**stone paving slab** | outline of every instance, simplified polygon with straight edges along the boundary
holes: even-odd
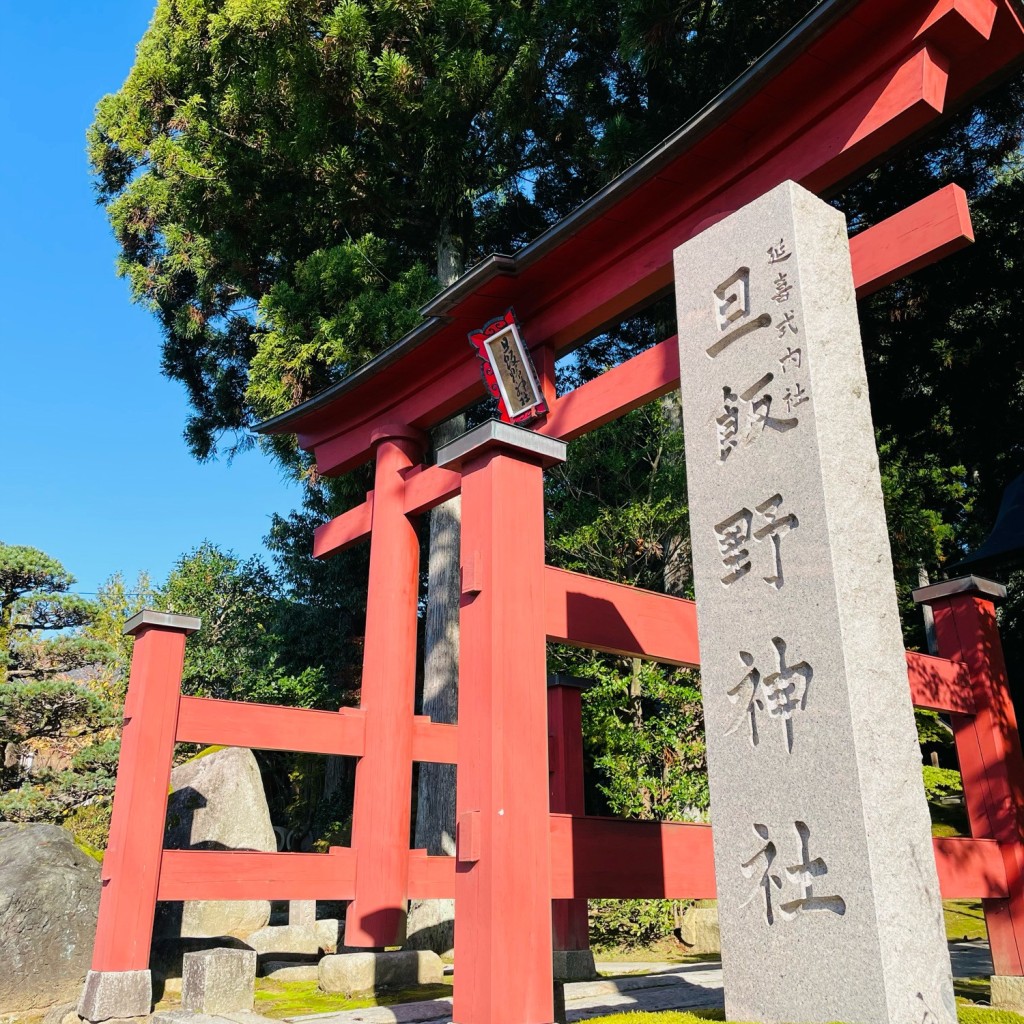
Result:
[[[719,1007],[724,1006],[721,965],[718,961],[684,964],[651,961],[642,963],[600,962],[597,969],[604,971],[631,970],[647,972],[639,975],[565,984],[567,1019],[572,1023],[615,1012]],[[451,1024],[451,999],[439,999],[346,1011],[302,1015],[286,1018],[286,1024]],[[954,977],[989,976],[993,970],[987,942],[949,943]],[[270,1019],[253,1012],[242,1012],[216,1016],[163,1010],[152,1017],[153,1024],[271,1024]]]

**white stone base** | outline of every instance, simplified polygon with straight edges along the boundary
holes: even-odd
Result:
[[[990,1001],[993,1008],[1012,1011],[1019,1013],[1024,1013],[1024,977],[1018,976],[999,976],[993,975],[991,979],[991,994]]]
[[[78,1006],[78,1015],[94,1024],[114,1018],[145,1016],[150,1013],[152,997],[152,982],[150,970],[111,972],[89,970]]]
[[[256,951],[227,948],[218,948],[199,952],[186,953],[183,958],[182,987],[182,1009],[207,1015],[252,1010],[254,1003],[254,986],[257,962]]]

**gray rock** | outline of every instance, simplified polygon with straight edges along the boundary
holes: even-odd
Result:
[[[256,968],[256,955],[255,951],[224,948],[202,951],[184,955],[181,1002],[183,1010],[201,1013],[217,1014],[253,1009]]]
[[[318,963],[302,963],[284,960],[273,960],[261,963],[260,969],[262,976],[281,981],[318,981]]]
[[[265,926],[247,936],[244,942],[259,954],[261,963],[265,960],[291,960],[315,957],[321,952],[320,938],[314,928],[298,925]]]
[[[689,510],[727,1017],[733,1020],[854,1021],[871,1024],[928,1019],[937,1024],[956,1024],[956,1011],[897,604],[844,216],[794,182],[785,182],[674,250]]]
[[[277,846],[258,765],[252,752],[245,748],[227,748],[187,761],[172,771],[165,842],[168,849],[199,849],[276,851]],[[270,901],[193,901],[159,904],[156,931],[159,936],[206,937],[232,936],[242,937],[265,926],[270,918]]]
[[[319,962],[319,987],[326,992],[339,992],[353,997],[373,994],[386,989],[399,989],[419,985],[442,984],[444,976],[443,963],[438,955],[430,951],[402,951],[377,953],[367,952],[341,954],[326,956]]]
[[[569,981],[585,981],[598,977],[592,950],[553,950],[553,975],[556,980]]]
[[[717,906],[690,906],[683,913],[681,924],[681,940],[688,948],[687,952],[693,954],[712,954],[721,952],[721,945]]]
[[[0,822],[0,933],[3,958],[0,970],[0,1010],[15,1011],[46,1007],[78,998],[90,964],[100,891],[100,866],[94,859],[77,848],[70,833],[54,825]]]
[[[49,1010],[43,1019],[42,1024],[78,1024],[80,1019],[77,1012],[77,1002],[70,1002],[56,1005]]]
[[[314,921],[313,929],[317,939],[319,949],[325,953],[333,953],[345,951],[343,947],[339,945],[341,932],[341,922],[336,919],[327,918]]]
[[[78,1015],[89,1021],[96,1022],[149,1015],[152,1001],[152,984],[150,970],[141,970],[114,972],[110,971],[100,972],[89,970],[78,1005]]]

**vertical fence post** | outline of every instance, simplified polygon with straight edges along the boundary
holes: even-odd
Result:
[[[453,1018],[462,1024],[549,1024],[554,1018],[552,979],[552,939],[544,598],[544,557],[543,466],[564,460],[565,443],[493,420],[438,449],[438,465],[460,465],[463,477],[456,851],[456,979]]]
[[[101,872],[102,886],[93,959],[77,1012],[92,1021],[149,1014],[152,993],[149,960],[164,837],[169,784],[174,748],[186,637],[200,628],[199,618],[146,610],[134,616],[125,624],[124,633],[135,637],[127,696],[109,840]]]
[[[1004,864],[1009,894],[1008,898],[983,900],[995,976],[1016,982],[1024,975],[1024,833],[1021,814],[1024,809],[1024,761],[995,614],[995,602],[1006,598],[1004,586],[979,577],[969,576],[914,590],[915,602],[931,606],[939,655],[966,666],[976,707],[975,715],[951,715],[972,834],[977,838],[990,838],[998,841]],[[993,1000],[998,986],[993,981]]]
[[[412,742],[416,673],[419,542],[415,523],[404,513],[404,471],[420,460],[423,435],[408,427],[387,425],[375,431],[376,461],[364,651],[360,705],[365,714],[365,747],[356,769],[351,845],[356,857],[356,893],[346,915],[345,943],[350,946],[379,948],[404,942],[411,824]]]
[[[585,814],[581,691],[589,681],[557,673],[548,677],[548,693],[550,805],[551,812],[581,815]],[[556,976],[570,981],[593,977],[595,973],[593,954],[590,950],[586,899],[557,899],[552,901],[553,935]]]

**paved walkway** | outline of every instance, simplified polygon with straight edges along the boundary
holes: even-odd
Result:
[[[567,1018],[571,1023],[615,1012],[723,1007],[722,972],[720,961],[693,964],[597,962],[599,972],[620,975],[595,981],[568,983],[565,987]],[[451,1020],[451,999],[443,999],[350,1011],[304,1015],[287,1018],[288,1024],[448,1024]],[[950,952],[954,977],[975,977],[991,975],[992,966],[987,942],[950,943]],[[269,1019],[255,1013],[243,1013],[213,1016],[170,1011],[154,1015],[154,1024],[270,1024]]]

